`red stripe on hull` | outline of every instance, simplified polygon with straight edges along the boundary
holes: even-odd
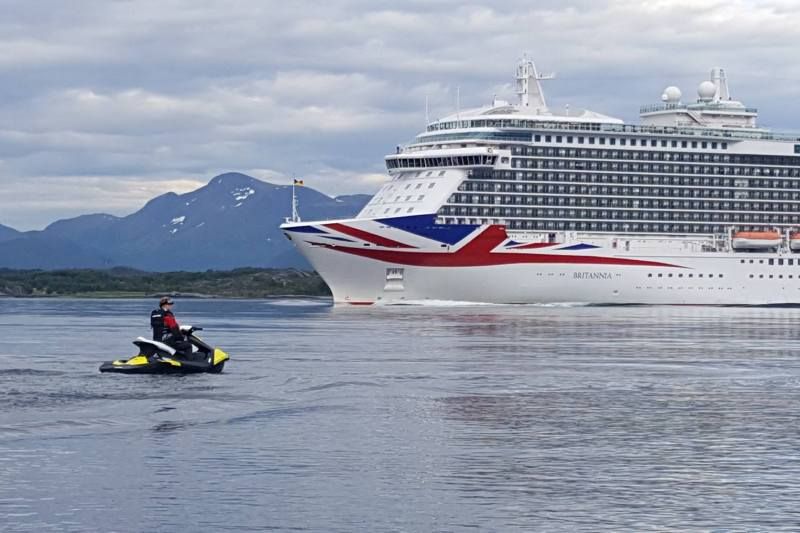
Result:
[[[415,247],[365,231],[339,223],[331,223],[329,224],[325,224],[326,227],[335,231],[346,234],[377,245],[390,248],[415,248]]]
[[[532,243],[512,247],[510,248],[516,250],[519,249],[532,249],[550,247],[557,245],[561,243]]]

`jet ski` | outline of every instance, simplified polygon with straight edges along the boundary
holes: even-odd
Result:
[[[130,359],[105,362],[100,367],[98,371],[128,374],[182,374],[207,372],[212,373],[220,373],[229,357],[224,351],[209,345],[196,335],[196,330],[201,332],[202,328],[189,326],[181,326],[181,330],[193,347],[191,355],[177,353],[175,349],[164,343],[139,336],[133,343],[139,348],[139,353]]]

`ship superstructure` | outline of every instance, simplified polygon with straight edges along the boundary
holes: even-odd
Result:
[[[427,299],[513,303],[522,302],[770,304],[800,303],[800,234],[800,208],[800,136],[781,135],[757,126],[757,110],[732,99],[724,69],[712,69],[710,79],[699,84],[697,101],[683,104],[679,88],[665,88],[661,104],[642,106],[638,126],[585,109],[550,110],[540,82],[552,76],[539,74],[533,62],[524,59],[516,69],[518,104],[495,99],[489,106],[461,111],[428,124],[426,130],[385,158],[390,179],[354,219],[284,224],[283,229],[330,285],[337,302],[361,303],[418,301]]]

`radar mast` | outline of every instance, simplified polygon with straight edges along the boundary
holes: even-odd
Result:
[[[555,74],[540,74],[537,70],[535,64],[524,55],[517,68],[516,80],[517,82],[517,93],[520,99],[520,107],[535,110],[536,114],[543,114],[548,112],[548,110],[540,82],[542,80],[550,80],[555,78]]]

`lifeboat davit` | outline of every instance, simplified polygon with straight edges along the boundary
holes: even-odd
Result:
[[[800,231],[795,231],[790,234],[789,244],[790,246],[790,250],[794,252],[800,252]]]
[[[779,247],[781,243],[781,234],[777,231],[742,231],[733,233],[732,244],[733,249],[738,250],[764,250],[773,249]],[[800,249],[800,240],[798,240],[798,249]]]

